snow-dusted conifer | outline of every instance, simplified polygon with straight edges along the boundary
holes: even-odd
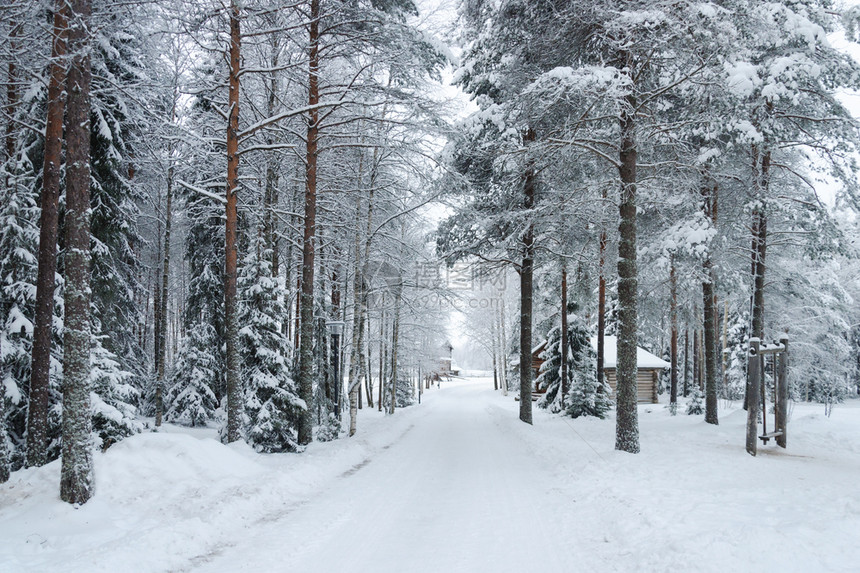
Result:
[[[704,413],[704,408],[702,403],[703,393],[698,384],[693,384],[693,386],[687,406],[686,411],[687,415],[700,415]]]
[[[214,417],[218,404],[212,385],[219,377],[220,361],[216,350],[219,345],[215,330],[211,324],[200,323],[192,326],[183,340],[165,397],[165,403],[170,405],[165,413],[167,421],[188,426],[202,426]]]
[[[239,322],[242,326],[239,331],[240,351],[245,400],[244,411],[246,440],[259,451],[272,452],[291,451],[297,448],[297,430],[300,412],[305,408],[304,402],[298,398],[295,383],[290,374],[290,367],[287,360],[293,354],[289,342],[281,330],[281,322],[285,311],[283,304],[285,286],[282,277],[272,277],[271,251],[263,246],[261,239],[255,239],[241,269],[238,284],[241,302]]]
[[[91,367],[90,372],[92,424],[95,446],[106,449],[114,443],[135,433],[142,431],[143,425],[137,418],[137,409],[132,405],[138,401],[140,391],[131,384],[133,374],[122,368],[116,356],[101,343],[104,337],[93,336],[90,358]]]

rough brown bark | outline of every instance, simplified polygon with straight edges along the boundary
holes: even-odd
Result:
[[[520,392],[519,419],[525,423],[532,424],[532,371],[531,366],[533,295],[534,245],[534,225],[529,214],[529,221],[522,237],[523,256],[520,272]],[[525,210],[531,210],[535,207],[536,175],[533,165],[529,164],[526,168],[524,178]],[[524,137],[524,143],[528,144],[535,141],[537,135],[530,128]]]
[[[61,158],[63,138],[63,121],[65,106],[65,88],[66,71],[63,61],[66,55],[68,5],[65,0],[57,0],[54,9],[52,51],[49,79],[41,203],[40,230],[31,370],[28,409],[27,444],[27,466],[40,466],[47,463],[47,434],[49,399],[49,377],[56,267]]]
[[[65,318],[63,375],[63,430],[60,496],[64,502],[82,504],[89,500],[94,491],[94,482],[91,438],[90,387],[90,352],[91,338],[90,307],[90,234],[89,221],[90,199],[90,91],[91,75],[89,41],[90,0],[72,0],[70,4],[68,41],[71,60],[66,84],[67,102],[65,128],[67,141],[65,236],[65,290],[64,294]]]
[[[621,183],[621,189],[618,255],[618,319],[616,403],[616,449],[637,454],[640,450],[637,403],[637,331],[638,327],[637,304],[636,216],[637,160],[637,149],[635,135],[635,112],[637,105],[633,94],[626,96],[620,119],[621,130],[619,171]],[[631,58],[628,53],[624,58],[626,69],[630,70]]]
[[[673,407],[677,407],[678,387],[678,333],[677,310],[677,277],[674,254],[670,260],[670,318],[671,324],[670,347],[670,360],[671,364],[670,379],[670,403]]]
[[[158,330],[158,351],[156,367],[157,377],[155,399],[155,427],[161,427],[164,409],[164,402],[163,397],[165,381],[167,349],[168,309],[168,289],[170,254],[170,240],[172,217],[172,204],[174,168],[171,164],[168,169],[167,178],[164,243],[163,250],[161,286],[160,323]]]
[[[564,401],[569,389],[568,366],[568,330],[567,307],[567,273],[566,268],[562,268],[561,293],[561,356],[562,360],[561,367],[561,404],[564,408]]]
[[[388,411],[389,414],[394,414],[396,406],[396,393],[398,374],[398,362],[399,340],[401,305],[401,284],[396,286],[395,299],[394,316],[392,326],[391,352],[390,393],[390,401]]]
[[[703,323],[704,380],[705,392],[705,419],[706,423],[718,425],[717,392],[717,328],[715,298],[715,275],[709,252],[702,264],[704,279],[702,283],[703,307],[704,318]],[[716,215],[717,187],[715,182],[707,181],[703,189],[703,209],[716,227]]]
[[[689,324],[686,326],[684,336],[684,365],[683,388],[683,396],[687,397],[689,393],[689,382],[690,358]]]
[[[242,391],[239,376],[238,327],[237,274],[238,255],[237,236],[238,224],[237,201],[239,161],[238,149],[241,37],[239,4],[233,0],[230,9],[230,43],[229,54],[230,66],[229,89],[229,112],[227,130],[227,177],[225,291],[226,379],[227,391],[227,430],[226,439],[228,443],[240,440],[242,409]]]
[[[599,392],[603,387],[604,377],[605,335],[606,293],[606,282],[605,269],[607,242],[607,234],[604,223],[602,227],[599,244],[599,267],[598,290],[598,311],[597,334],[597,379]],[[604,204],[608,196],[605,188],[602,193]]]
[[[304,224],[302,262],[302,283],[300,303],[299,364],[299,394],[307,405],[301,416],[298,431],[298,441],[302,446],[310,443],[312,439],[313,422],[311,409],[313,397],[313,316],[315,247],[316,224],[317,172],[319,125],[319,114],[316,106],[319,102],[319,50],[320,32],[319,28],[320,0],[311,0],[310,5],[309,40],[309,77],[308,102],[311,109],[308,113],[306,139],[306,171]]]

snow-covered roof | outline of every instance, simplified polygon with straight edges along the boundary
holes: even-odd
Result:
[[[667,368],[672,365],[640,347],[637,347],[637,368]],[[604,336],[604,368],[616,368],[617,364],[617,336]],[[597,349],[597,338],[592,336],[591,341],[592,348]]]

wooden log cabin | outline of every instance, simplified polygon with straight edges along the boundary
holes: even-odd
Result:
[[[640,347],[637,351],[637,391],[639,403],[658,403],[658,377],[662,370],[670,367],[670,364]],[[614,396],[616,389],[617,341],[617,336],[606,336],[604,351],[604,371],[605,377],[611,388]],[[537,378],[540,368],[544,361],[540,356],[546,348],[546,339],[532,350],[532,361],[533,381]],[[534,394],[543,394],[547,389],[533,388]],[[597,345],[597,340],[593,337],[591,341],[592,347],[596,353]],[[515,365],[520,362],[516,359],[511,365]]]
[[[658,403],[658,376],[663,369],[669,368],[670,364],[640,347],[637,351],[637,391],[639,403]],[[604,371],[605,379],[612,389],[613,398],[616,390],[617,342],[617,336],[604,336]],[[590,342],[596,352],[597,346],[597,340],[593,337]]]

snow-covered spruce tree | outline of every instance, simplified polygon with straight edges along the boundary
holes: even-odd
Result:
[[[537,405],[552,412],[557,413],[562,409],[562,394],[560,390],[562,385],[561,370],[562,353],[561,348],[561,330],[560,326],[555,326],[547,333],[546,346],[540,356],[544,361],[535,380],[536,389],[546,391],[538,401]],[[568,362],[571,363],[571,357],[568,353]]]
[[[590,344],[589,331],[583,318],[578,315],[571,315],[568,319],[568,341],[570,360],[568,370],[570,374],[570,388],[566,402],[566,412],[574,418],[581,416],[594,416],[602,419],[612,406],[611,389],[607,382],[599,383],[596,374],[596,353]]]
[[[134,150],[132,146],[135,130],[141,129],[143,120],[149,118],[140,108],[150,98],[150,93],[137,90],[137,84],[144,80],[142,34],[131,33],[124,9],[107,6],[94,11],[94,20],[99,22],[93,57],[93,95],[91,108],[92,186],[91,196],[92,268],[92,299],[103,333],[111,335],[103,341],[103,345],[116,356],[121,366],[139,377],[144,375],[148,364],[135,329],[143,319],[137,304],[137,293],[142,287],[139,283],[143,242],[138,230],[139,206],[144,199],[139,188],[132,184],[129,168]]]
[[[281,323],[285,310],[283,306],[285,286],[282,277],[272,277],[271,251],[265,247],[260,239],[256,238],[243,262],[238,282],[241,303],[239,320],[242,326],[239,331],[240,351],[245,400],[244,412],[246,440],[258,451],[269,452],[293,451],[298,447],[297,432],[300,413],[306,409],[304,402],[298,398],[296,388],[287,360],[292,354],[290,343],[281,331]]]
[[[538,388],[546,388],[546,393],[538,402],[539,406],[554,412],[563,411],[574,418],[582,416],[594,416],[602,419],[612,406],[611,389],[605,382],[602,387],[598,385],[596,373],[596,353],[590,344],[590,332],[583,318],[571,312],[568,316],[568,393],[562,405],[561,394],[561,332],[558,326],[551,329],[548,335],[546,348],[542,356],[545,360],[537,380]]]
[[[213,389],[214,383],[221,375],[221,362],[217,349],[220,345],[213,325],[205,323],[198,323],[190,326],[181,344],[174,368],[169,380],[169,386],[165,394],[165,404],[168,405],[165,415],[166,421],[187,426],[205,426],[209,420],[214,418],[218,403]]]
[[[116,356],[101,343],[101,337],[93,336],[93,342],[90,354],[91,365],[90,372],[92,423],[95,447],[105,450],[119,440],[142,431],[144,425],[137,418],[137,410],[132,404],[137,403],[140,392],[131,382],[133,374],[122,368]]]
[[[702,415],[704,412],[704,408],[702,403],[703,393],[698,384],[693,384],[693,387],[691,391],[689,400],[687,404],[686,413],[689,415]]]
[[[4,432],[8,431],[13,450],[10,461],[15,469],[22,465],[25,451],[25,438],[33,327],[32,320],[35,302],[36,260],[35,252],[38,241],[38,230],[34,224],[38,218],[34,192],[26,186],[14,183],[15,177],[9,177],[12,184],[4,190],[0,207],[0,302],[0,377],[0,399],[6,402]]]

